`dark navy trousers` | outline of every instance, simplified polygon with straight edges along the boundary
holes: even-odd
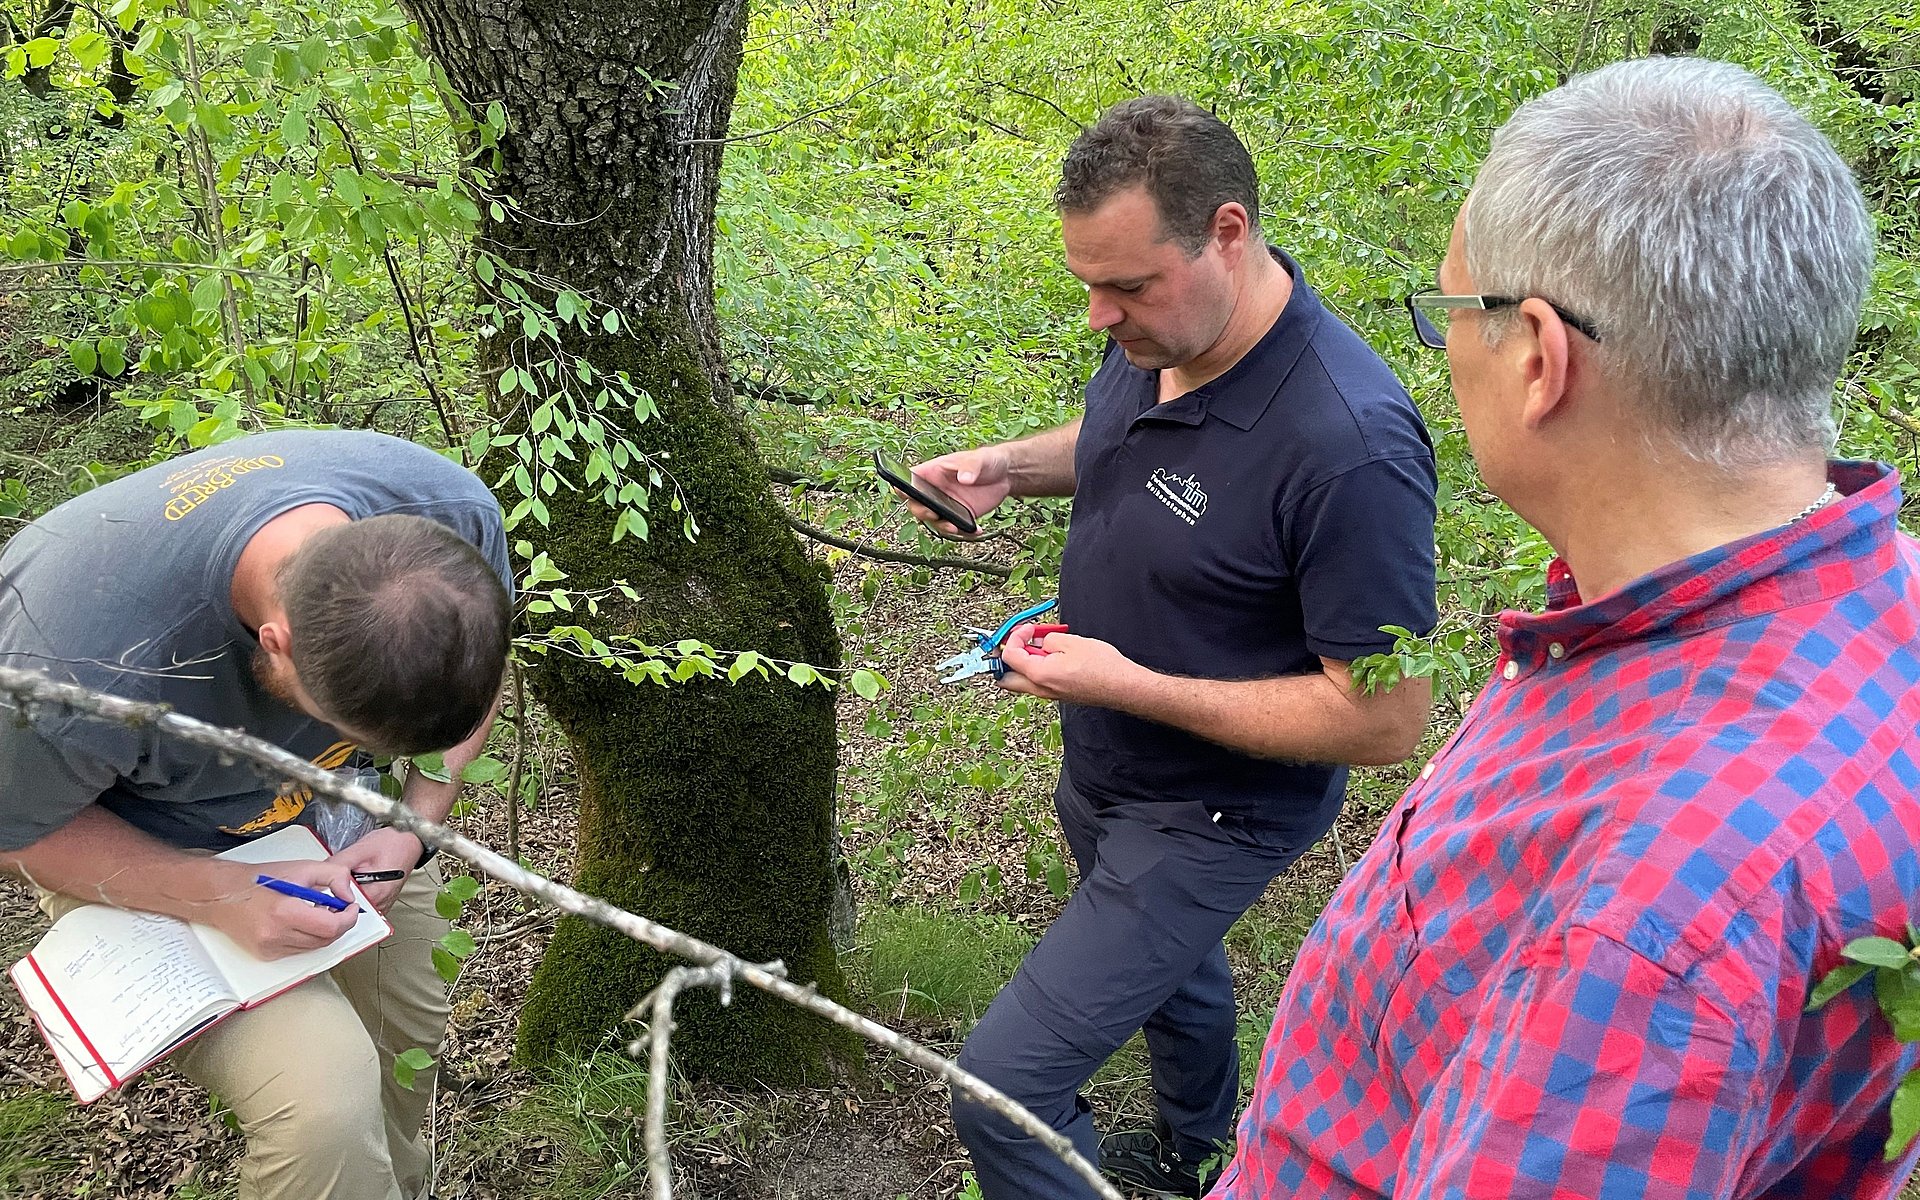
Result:
[[[1098,1144],[1090,1107],[1078,1090],[1135,1031],[1144,1029],[1158,1110],[1179,1154],[1197,1161],[1213,1153],[1215,1140],[1231,1141],[1239,1072],[1235,1003],[1223,936],[1306,846],[1271,845],[1195,800],[1103,805],[1077,793],[1064,771],[1055,794],[1056,811],[1080,872],[1080,883],[1063,912],[1021,964],[966,1041],[959,1064],[1004,1091],[1069,1138],[1090,1161],[1098,1162]],[[952,1111],[985,1200],[1078,1200],[1096,1193],[1048,1149],[997,1115],[956,1095]]]

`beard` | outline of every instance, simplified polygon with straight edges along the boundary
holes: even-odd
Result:
[[[251,663],[251,672],[255,681],[262,689],[289,708],[303,712],[297,687],[297,681],[291,667],[284,671],[277,670],[272,658],[263,647],[257,647]]]

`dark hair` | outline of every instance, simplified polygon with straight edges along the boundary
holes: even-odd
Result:
[[[501,684],[509,645],[510,605],[502,581],[483,555],[452,530],[432,520],[410,515],[385,515],[329,527],[313,534],[283,563],[276,579],[290,629],[292,663],[301,683],[322,712],[385,753],[408,754],[443,750],[463,741],[489,713]]]
[[[1251,157],[1231,128],[1190,100],[1166,95],[1148,95],[1115,104],[1075,139],[1064,160],[1054,203],[1063,212],[1091,212],[1119,192],[1142,184],[1154,201],[1167,237],[1179,243],[1190,257],[1199,255],[1210,239],[1212,220],[1222,204],[1238,201],[1246,210],[1251,228],[1259,228],[1258,179]]]

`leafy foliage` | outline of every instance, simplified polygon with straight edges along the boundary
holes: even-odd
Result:
[[[1805,1011],[1816,1011],[1871,973],[1877,1005],[1891,1025],[1894,1037],[1901,1042],[1920,1042],[1920,951],[1891,938],[1871,936],[1856,939],[1843,948],[1843,962],[1828,972],[1811,991]],[[1887,1162],[1899,1159],[1920,1132],[1920,1067],[1903,1077],[1891,1103],[1891,1130],[1883,1151]],[[1909,927],[1909,937],[1920,948],[1920,932]]]

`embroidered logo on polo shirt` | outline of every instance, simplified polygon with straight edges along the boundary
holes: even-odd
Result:
[[[1209,497],[1198,484],[1196,475],[1183,477],[1163,468],[1157,468],[1147,482],[1146,488],[1191,526],[1206,512]]]

